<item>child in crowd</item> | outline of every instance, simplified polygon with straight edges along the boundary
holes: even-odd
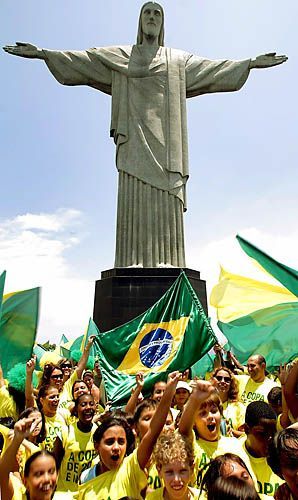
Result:
[[[37,422],[31,417],[19,420],[15,425],[14,430],[14,436],[10,445],[4,453],[0,460],[0,481],[2,500],[45,500],[58,499],[59,497],[55,492],[57,477],[57,472],[55,460],[51,453],[44,450],[39,451],[33,454],[26,462],[24,470],[24,474],[23,485],[12,473],[15,469],[15,460],[18,450],[24,439],[28,439],[34,431]],[[63,499],[71,498],[64,494]]]
[[[242,495],[248,495],[248,498],[257,499],[271,499],[266,495],[258,495],[254,485],[254,481],[244,461],[237,455],[230,453],[226,453],[211,460],[207,466],[204,476],[201,482],[201,499],[206,498],[224,498],[225,494],[234,492],[235,498],[243,498]],[[223,481],[216,481],[221,477]]]
[[[227,452],[232,452],[240,456],[244,461],[248,461],[237,438],[221,436],[220,429],[220,425],[222,413],[222,405],[220,399],[213,386],[210,382],[197,380],[192,383],[192,393],[184,408],[179,424],[179,431],[183,436],[194,439],[195,474],[201,471],[204,466],[213,458]],[[195,431],[197,439],[195,439],[193,430]]]
[[[147,478],[144,471],[147,464],[150,459],[154,446],[167,418],[171,402],[175,392],[177,383],[180,377],[179,372],[175,372],[169,375],[167,386],[156,412],[152,418],[148,429],[134,452],[126,457],[128,441],[126,431],[122,421],[118,418],[107,417],[108,421],[103,420],[98,431],[100,434],[97,450],[100,458],[100,465],[98,468],[96,477],[89,481],[79,487],[79,500],[87,500],[97,498],[116,500],[125,496],[131,496],[134,498],[140,498],[140,493],[147,485]]]
[[[75,404],[74,413],[77,418],[75,422],[62,430],[61,437],[57,436],[54,446],[53,453],[56,459],[59,472],[58,476],[57,491],[62,492],[77,492],[79,481],[82,472],[92,466],[94,459],[98,457],[94,447],[93,435],[97,427],[93,422],[96,407],[94,399],[91,394],[82,394],[76,399]]]
[[[194,460],[192,443],[180,434],[181,433],[165,433],[160,436],[154,450],[153,457],[159,476],[162,481],[163,486],[146,495],[146,499],[151,500],[160,500],[164,499],[171,500],[187,500],[199,498],[199,490],[188,486],[193,478],[194,466]]]
[[[246,409],[244,430],[247,435],[240,439],[243,449],[247,456],[251,467],[257,479],[258,493],[262,493],[273,497],[276,490],[282,481],[272,470],[269,466],[266,459],[268,452],[269,441],[273,438],[276,431],[276,415],[272,408],[266,403],[262,401],[256,401],[249,404]]]
[[[283,484],[276,490],[274,498],[277,500],[298,500],[298,428],[296,423],[294,425],[287,428],[277,434],[271,442],[269,446],[268,462],[273,471],[281,478],[287,482]]]
[[[191,388],[189,384],[185,381],[182,380],[178,382],[174,399],[174,409],[179,410],[177,411],[182,411],[189,397],[191,392]]]

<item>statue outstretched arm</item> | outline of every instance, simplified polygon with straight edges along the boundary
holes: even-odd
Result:
[[[8,45],[3,47],[3,50],[8,53],[16,56],[28,58],[35,58],[45,60],[46,56],[43,50],[32,44],[21,42],[16,42],[16,44],[14,45]]]
[[[277,56],[275,52],[271,53],[263,54],[259,56],[258,55],[255,59],[251,59],[250,65],[250,69],[255,69],[253,68],[259,69],[266,68],[282,64],[287,61],[288,57],[285,55],[278,55]]]

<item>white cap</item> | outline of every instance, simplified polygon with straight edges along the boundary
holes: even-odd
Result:
[[[181,388],[185,389],[189,392],[192,392],[192,390],[188,383],[184,381],[178,381],[176,388],[176,390]]]

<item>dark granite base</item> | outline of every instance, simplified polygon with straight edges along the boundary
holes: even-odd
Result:
[[[94,304],[93,318],[100,331],[104,332],[123,324],[141,314],[154,304],[165,293],[175,280],[179,276],[181,269],[177,268],[115,268],[101,272],[101,279],[96,281]],[[195,270],[187,268],[183,269],[196,293],[207,315],[207,305],[206,282],[200,279],[200,272]]]

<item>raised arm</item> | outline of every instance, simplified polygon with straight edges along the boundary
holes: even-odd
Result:
[[[32,380],[33,374],[36,364],[36,356],[34,355],[26,364],[26,379],[25,390],[26,408],[33,407],[35,406],[35,400],[33,391],[33,387]]]
[[[8,45],[3,47],[3,50],[8,53],[12,55],[18,56],[20,57],[45,60],[46,56],[43,50],[32,44],[21,42],[16,42],[16,44],[14,45]]]
[[[87,343],[85,347],[82,355],[80,359],[76,368],[77,375],[79,379],[81,378],[84,370],[85,370],[88,360],[91,348],[92,347],[95,336],[91,335],[93,336],[90,336]]]
[[[2,456],[0,460],[0,480],[1,494],[3,499],[7,500],[11,500],[14,494],[12,486],[9,479],[10,472],[14,472],[15,468],[16,455],[21,444],[25,438],[29,437],[38,423],[34,418],[27,418],[19,420],[15,425],[14,428],[14,436],[12,441]]]
[[[249,67],[251,69],[259,69],[266,68],[274,66],[279,65],[287,61],[288,57],[285,55],[278,55],[274,52],[270,53],[268,53],[258,56],[254,59],[251,59],[251,61]]]
[[[149,428],[138,447],[137,452],[138,461],[141,468],[144,469],[149,460],[158,437],[162,430],[166,421],[167,416],[170,410],[171,402],[175,394],[177,382],[181,378],[181,374],[177,371],[169,374],[167,385],[165,391],[154,415],[151,420]]]
[[[298,419],[298,399],[296,394],[296,390],[298,381],[298,361],[296,361],[289,372],[285,383],[283,387],[285,399],[287,403],[289,409],[295,419]]]
[[[178,429],[181,434],[187,437],[191,437],[192,432],[196,418],[196,414],[199,409],[202,402],[206,400],[215,390],[214,386],[210,382],[198,380],[191,382],[192,392],[185,406],[180,420]]]
[[[132,393],[129,399],[125,408],[125,412],[129,414],[134,414],[138,402],[138,398],[141,393],[142,390],[144,385],[144,378],[143,373],[138,373],[136,376],[136,384],[137,384]]]

